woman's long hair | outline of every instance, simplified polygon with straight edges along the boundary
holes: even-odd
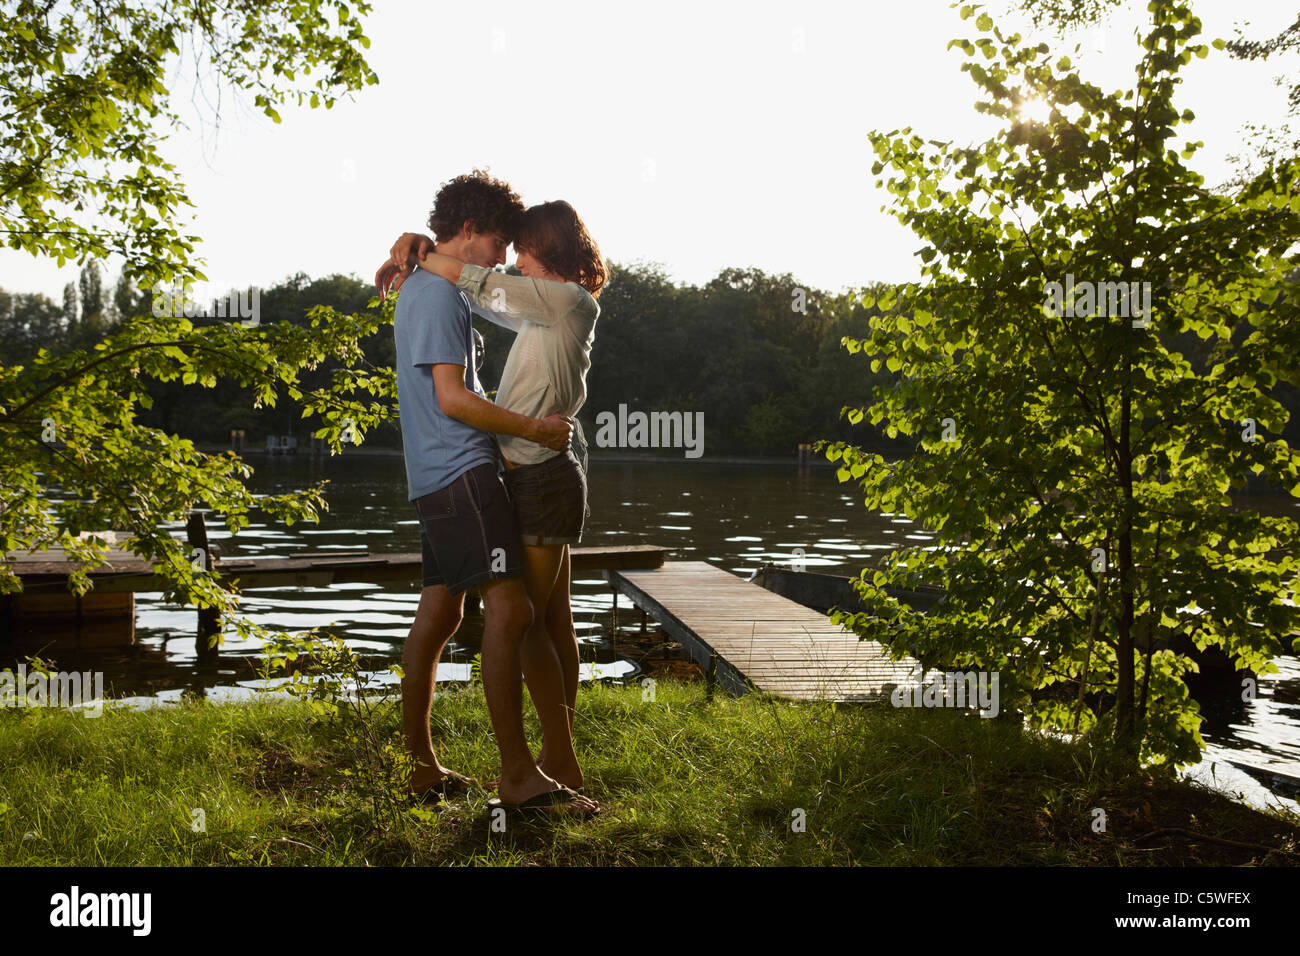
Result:
[[[574,208],[567,201],[557,200],[529,207],[517,220],[513,241],[516,247],[534,257],[550,272],[581,285],[596,297],[608,279],[608,270],[600,251]]]

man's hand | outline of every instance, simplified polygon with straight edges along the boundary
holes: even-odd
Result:
[[[569,445],[573,434],[574,419],[558,413],[539,420],[535,420],[534,434],[528,436],[532,441],[557,451],[564,451]]]

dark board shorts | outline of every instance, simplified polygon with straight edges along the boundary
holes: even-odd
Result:
[[[571,450],[543,462],[515,467],[507,470],[503,476],[513,503],[523,545],[544,546],[576,545],[580,541],[587,509],[587,485],[585,475],[575,454]]]
[[[498,474],[496,463],[486,463],[468,470],[446,487],[413,500],[421,525],[423,587],[444,585],[455,595],[487,580],[519,577],[522,573],[522,550],[513,508]]]

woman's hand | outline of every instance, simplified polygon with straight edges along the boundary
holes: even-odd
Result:
[[[417,261],[434,248],[434,241],[421,234],[403,233],[390,249],[390,261],[399,270],[408,270],[415,265]]]
[[[389,257],[381,266],[375,275],[375,282],[380,298],[384,300],[389,292],[396,293],[413,270],[416,261],[434,249],[434,241],[423,235],[410,233],[403,233],[391,248]]]
[[[384,261],[375,275],[375,283],[380,299],[384,299],[390,291],[395,294],[413,270],[411,267],[400,268],[394,265],[392,261],[389,259]]]

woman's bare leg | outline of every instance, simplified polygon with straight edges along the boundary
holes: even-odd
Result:
[[[573,747],[571,714],[574,698],[569,696],[561,660],[546,627],[546,610],[561,582],[567,599],[568,578],[559,576],[562,568],[567,570],[567,546],[526,546],[524,550],[524,581],[534,608],[534,621],[524,638],[522,657],[524,677],[542,726],[544,763],[539,759],[539,766],[545,774],[570,787],[582,787],[582,776]]]
[[[559,658],[564,681],[570,728],[572,730],[579,680],[580,656],[572,614],[570,594],[571,570],[569,545],[564,545],[558,576],[543,618],[547,632]]]

